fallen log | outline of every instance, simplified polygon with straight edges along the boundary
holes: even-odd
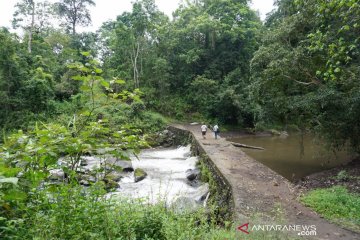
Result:
[[[265,150],[264,148],[255,146],[247,145],[239,143],[231,142],[230,142],[233,146],[238,147],[248,148],[253,149],[261,150]]]

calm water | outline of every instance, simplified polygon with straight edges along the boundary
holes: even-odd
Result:
[[[346,151],[336,152],[328,151],[322,143],[311,135],[304,135],[302,138],[300,134],[286,137],[271,136],[271,137],[250,136],[234,137],[228,140],[249,145],[262,147],[266,150],[257,150],[242,148],[243,151],[253,158],[269,167],[283,176],[292,181],[313,173],[340,165],[347,162],[353,158]]]

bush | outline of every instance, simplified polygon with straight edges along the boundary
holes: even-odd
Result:
[[[33,192],[31,199],[23,210],[17,210],[18,217],[10,220],[0,217],[0,234],[4,240],[13,239],[36,239],[40,240],[55,239],[78,239],[99,240],[103,239],[160,240],[164,239],[171,240],[195,240],[210,239],[214,240],[235,239],[290,239],[281,233],[273,233],[257,231],[252,232],[249,237],[236,230],[236,225],[229,224],[226,228],[215,225],[211,213],[200,210],[194,213],[176,213],[162,203],[155,205],[146,204],[146,200],[135,200],[121,199],[113,200],[104,198],[103,184],[100,182],[88,188],[68,185],[54,185],[40,191]]]
[[[99,183],[87,189],[79,186],[62,185],[58,186],[52,186],[47,190],[37,191],[19,219],[8,221],[1,233],[4,239],[154,239],[158,240],[165,239],[203,239],[212,225],[206,222],[202,212],[192,213],[176,214],[171,211],[162,204],[154,205],[149,205],[141,201],[127,201],[126,199],[116,202],[102,198],[104,193],[103,186]],[[16,222],[16,232],[14,228],[14,222]]]

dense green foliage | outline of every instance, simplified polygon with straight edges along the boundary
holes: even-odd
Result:
[[[302,202],[309,206],[319,213],[327,219],[344,226],[358,231],[360,228],[360,198],[359,194],[349,193],[345,187],[341,186],[335,186],[331,188],[315,190],[311,191],[307,194],[301,198]]]
[[[34,192],[32,197],[34,202],[26,208],[22,209],[22,218],[16,218],[4,225],[4,218],[0,216],[0,233],[4,240],[13,239],[39,239],[43,240],[52,239],[112,239],[141,240],[146,239],[159,240],[163,239],[174,240],[196,240],[209,239],[213,240],[234,239],[263,239],[267,237],[274,239],[294,239],[280,233],[267,233],[260,231],[253,232],[248,236],[236,230],[237,225],[231,225],[226,229],[218,227],[211,219],[211,213],[200,210],[195,213],[176,213],[162,204],[152,205],[148,204],[146,199],[129,201],[125,199],[115,201],[103,198],[104,191],[100,183],[85,190],[80,186],[53,186],[47,190]]]
[[[192,1],[182,6],[175,12],[173,21],[170,20],[154,6],[154,1],[148,0],[135,3],[132,12],[122,14],[116,21],[105,24],[102,29],[102,35],[105,39],[110,52],[116,53],[104,59],[106,73],[110,75],[133,81],[135,86],[144,89],[146,103],[151,107],[167,115],[175,116],[179,118],[186,118],[190,115],[217,119],[233,123],[248,121],[247,109],[243,108],[246,97],[242,90],[248,83],[250,74],[248,65],[253,53],[257,48],[257,32],[261,25],[260,20],[249,7],[246,1]]]
[[[79,33],[78,28],[91,22],[89,7],[94,6],[93,0],[60,0],[53,4],[46,1],[20,0],[16,6],[12,27],[22,29],[25,34],[21,37],[4,28],[0,28],[0,128],[4,133],[0,153],[0,231],[16,238],[35,238],[46,239],[79,234],[79,238],[172,239],[219,239],[235,237],[234,233],[215,229],[213,223],[199,219],[207,215],[176,215],[159,206],[147,208],[136,204],[136,211],[125,203],[118,205],[105,201],[99,201],[103,187],[95,188],[86,195],[79,187],[75,169],[83,155],[111,155],[126,158],[128,153],[145,146],[147,135],[162,129],[165,121],[159,113],[180,120],[209,121],[261,129],[271,126],[318,131],[335,149],[349,144],[354,152],[360,152],[360,85],[358,80],[360,73],[360,3],[355,0],[276,0],[276,10],[269,14],[264,24],[250,7],[248,0],[185,0],[170,19],[156,7],[154,0],[138,0],[134,2],[132,10],[119,15],[116,20],[107,22],[95,33]],[[339,187],[326,191],[314,192],[303,200],[309,204],[320,203],[314,207],[331,219],[337,218],[340,210],[336,208],[331,213],[316,198],[341,201],[352,207],[344,218],[358,219],[358,197],[350,195]],[[56,186],[44,184],[61,156],[68,162],[63,169],[68,176],[67,182]],[[51,18],[61,19],[59,27],[52,26]]]
[[[54,5],[44,2],[24,1],[18,4],[14,19],[14,26],[23,28],[26,32],[23,42],[3,28],[1,33],[0,93],[2,106],[0,124],[4,128],[25,127],[30,120],[39,119],[43,120],[62,112],[70,104],[78,104],[76,95],[80,92],[80,84],[72,79],[74,71],[65,67],[68,62],[85,61],[80,51],[90,51],[101,60],[105,78],[110,80],[114,77],[126,80],[126,90],[140,88],[143,93],[144,105],[132,106],[138,109],[151,109],[176,119],[209,120],[261,129],[271,126],[285,127],[289,126],[302,130],[316,130],[329,140],[333,147],[340,147],[349,143],[356,152],[360,145],[358,136],[360,129],[357,119],[359,114],[359,85],[356,80],[359,75],[359,45],[360,7],[357,1],[332,0],[328,1],[292,1],[282,0],[276,1],[277,8],[268,17],[264,25],[249,7],[248,1],[215,0],[188,1],[175,10],[172,21],[158,9],[153,0],[141,0],[134,2],[132,11],[123,13],[114,21],[107,22],[95,33],[76,33],[76,27],[88,24],[90,20],[88,7],[94,5],[93,1],[75,0],[80,11],[74,11],[69,1],[60,1]],[[55,28],[45,20],[54,15],[62,17],[63,29]],[[66,34],[70,28],[72,34]]]
[[[344,1],[340,0],[322,1],[278,1],[278,8],[268,19],[266,26],[267,30],[263,37],[261,46],[254,56],[251,62],[252,79],[251,83],[253,98],[260,106],[260,110],[255,117],[257,124],[295,124],[301,129],[313,128],[317,130],[331,142],[334,147],[340,147],[349,142],[356,151],[359,146],[359,125],[358,121],[359,107],[359,85],[357,80],[359,76],[360,18],[359,20],[360,6],[358,1]]]

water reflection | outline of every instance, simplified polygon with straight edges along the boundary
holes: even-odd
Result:
[[[304,135],[298,134],[294,134],[286,137],[276,136],[258,136],[250,135],[237,137],[233,137],[228,140],[249,145],[257,146],[265,148],[265,150],[258,150],[242,148],[243,151],[253,158],[260,162],[261,162],[288,179],[293,181],[312,173],[327,169],[346,163],[354,157],[344,151],[340,151],[336,152],[327,150],[324,144],[320,140],[309,134]]]

